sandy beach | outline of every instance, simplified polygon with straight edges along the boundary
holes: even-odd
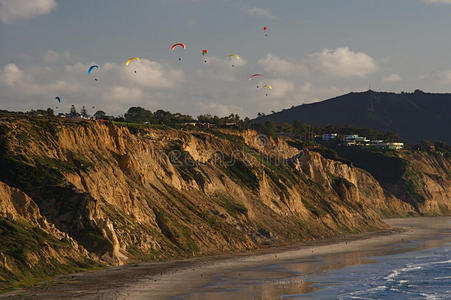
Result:
[[[280,264],[295,260],[302,263],[302,269],[306,271],[327,270],[365,262],[363,257],[371,255],[382,255],[417,250],[408,241],[422,241],[421,248],[437,247],[444,243],[436,238],[451,228],[451,217],[387,219],[386,222],[394,228],[390,231],[353,235],[338,239],[299,244],[289,247],[268,249],[250,254],[196,258],[169,262],[136,264],[111,268],[99,271],[62,276],[50,282],[44,283],[32,289],[16,291],[1,296],[0,298],[16,299],[26,297],[37,299],[150,299],[204,299],[194,295],[199,289],[214,290],[214,282],[221,276],[225,274],[239,280],[240,276],[251,278],[270,280],[271,288],[266,299],[271,299],[271,295],[277,295],[277,287],[286,288],[285,279],[289,279],[291,275],[271,271],[271,269],[249,272],[257,266]],[[296,282],[296,292],[308,292],[315,289],[306,282]],[[218,293],[214,299],[222,299]],[[293,285],[292,280],[288,285]]]

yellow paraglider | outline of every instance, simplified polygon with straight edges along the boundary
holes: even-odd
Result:
[[[238,61],[240,58],[240,56],[236,54],[231,54],[226,56],[228,57],[226,58],[231,59],[233,57],[237,59]]]
[[[262,87],[265,89],[266,88],[267,89],[266,96],[268,96],[270,91],[273,89],[271,85],[267,84],[266,84]]]
[[[127,63],[125,63],[127,67],[131,62],[135,60],[139,62],[140,60],[140,58],[138,57],[131,57],[133,58],[129,58],[126,62]],[[137,72],[135,69],[134,71],[135,75]]]
[[[240,56],[236,54],[229,54],[231,55],[227,55],[227,60],[228,58],[231,62],[232,60],[232,67],[234,67],[235,66],[233,62],[234,58],[237,62],[238,61],[240,60]]]
[[[126,66],[128,66],[131,62],[135,60],[140,61],[140,58],[138,57],[131,57],[133,58],[129,58],[126,62]]]

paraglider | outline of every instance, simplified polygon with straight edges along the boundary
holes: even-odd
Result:
[[[264,75],[260,74],[254,74],[250,76],[249,79],[250,80],[254,79],[256,77],[264,78]]]
[[[266,94],[266,96],[268,96],[271,89],[272,90],[273,89],[271,85],[267,84],[266,84],[262,87],[267,89]]]
[[[98,65],[94,65],[90,67],[88,71],[88,74],[91,74],[94,69],[99,69],[99,66]]]
[[[258,74],[254,74],[252,75],[247,79],[252,80],[257,77],[260,78],[264,78],[264,75],[260,74],[256,73]],[[257,84],[257,88],[259,88],[259,84]]]
[[[232,61],[232,67],[234,67],[235,66],[234,61],[238,61],[240,60],[240,56],[236,54],[229,54],[228,56],[227,54],[227,59],[231,61]]]
[[[183,43],[179,43],[181,42],[177,43],[176,43],[172,45],[170,49],[171,49],[171,51],[175,53],[175,49],[178,47],[180,47],[184,49],[186,49],[186,45]],[[178,60],[181,61],[182,59],[180,56]]]
[[[131,62],[135,60],[139,62],[141,59],[138,57],[133,57],[129,58],[126,62],[126,66],[128,66]],[[134,73],[137,73],[136,69],[135,71],[134,69]]]
[[[61,98],[58,96],[54,98],[59,102],[57,103],[61,103]]]
[[[128,66],[131,62],[135,60],[140,61],[140,58],[138,57],[131,57],[133,58],[129,58],[126,62],[126,66]]]
[[[203,50],[202,51],[202,55],[204,58],[204,63],[207,63],[207,58],[206,57],[208,53],[209,52],[205,49]]]
[[[95,69],[99,69],[99,66],[98,65],[94,65],[89,68],[88,72],[89,76],[93,71]],[[94,80],[97,81],[98,81],[98,78],[95,77]]]

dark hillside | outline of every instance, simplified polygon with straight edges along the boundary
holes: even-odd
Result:
[[[292,122],[296,120],[318,126],[333,125],[349,125],[364,128],[371,128],[386,132],[391,131],[399,133],[404,141],[413,145],[424,139],[434,141],[443,141],[451,144],[451,94],[432,94],[419,91],[412,93],[403,93],[399,94],[393,93],[366,91],[362,93],[352,93],[324,101],[311,104],[306,104],[256,119],[257,122],[273,121],[280,122]]]

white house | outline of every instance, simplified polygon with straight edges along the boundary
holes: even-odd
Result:
[[[338,135],[337,133],[332,133],[330,134],[323,134],[322,136],[322,140],[324,141],[328,141],[336,139]]]

